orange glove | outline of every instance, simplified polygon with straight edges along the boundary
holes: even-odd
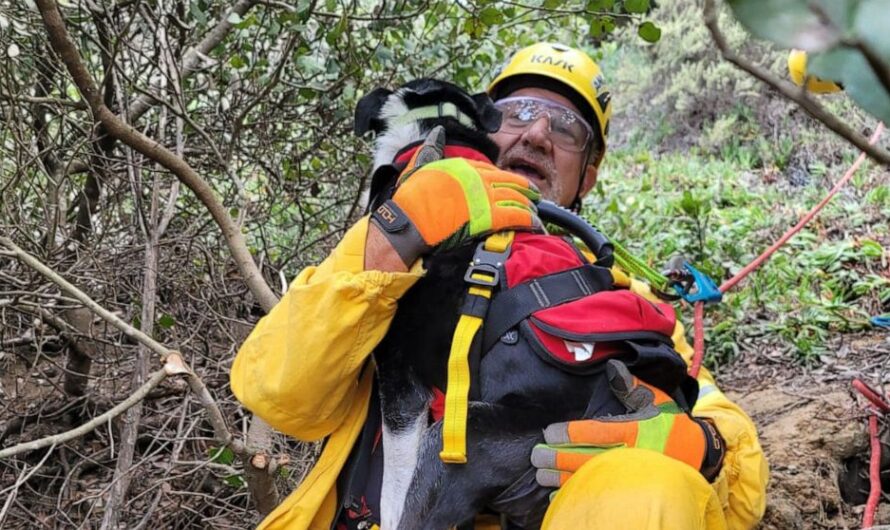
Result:
[[[607,375],[611,389],[615,395],[628,409],[628,414],[552,424],[544,431],[546,443],[537,445],[532,451],[532,464],[538,468],[536,479],[544,487],[560,487],[587,461],[606,450],[617,447],[633,447],[654,450],[686,463],[698,470],[710,481],[719,473],[725,452],[724,441],[710,420],[695,418],[686,413],[663,391],[647,384],[631,375],[623,363],[613,360],[607,364]]]
[[[432,251],[454,248],[473,238],[508,229],[539,229],[541,225],[534,203],[540,199],[540,194],[536,187],[522,176],[500,170],[491,164],[458,158],[450,158],[429,163],[404,176],[392,199],[384,203],[371,214],[371,222],[378,226],[408,268],[417,258]]]

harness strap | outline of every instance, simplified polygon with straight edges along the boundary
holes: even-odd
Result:
[[[466,279],[470,285],[452,341],[449,357],[443,421],[443,445],[440,455],[442,462],[462,464],[467,462],[466,451],[466,441],[467,419],[471,379],[470,354],[476,336],[485,319],[493,288],[497,284],[498,268],[502,267],[515,233],[510,231],[494,234],[488,237],[480,249],[492,256],[502,256],[500,262],[492,263],[478,263],[476,259],[468,271]],[[493,267],[492,271],[480,265]],[[484,255],[477,251],[477,256]],[[479,341],[475,341],[478,349]]]
[[[504,334],[536,311],[570,302],[601,291],[609,290],[613,285],[613,278],[610,269],[594,265],[584,265],[579,267],[541,277],[522,283],[500,293],[492,300],[488,318],[483,332],[482,351],[488,352]]]

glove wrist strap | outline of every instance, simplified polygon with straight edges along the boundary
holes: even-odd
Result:
[[[373,211],[370,217],[370,221],[380,228],[382,232],[408,268],[423,254],[431,249],[412,222],[401,208],[393,200],[388,200]]]
[[[706,448],[701,467],[701,473],[709,482],[713,482],[721,471],[726,449],[725,442],[713,423],[711,419],[694,418],[694,421],[700,425],[703,431],[705,438]]]

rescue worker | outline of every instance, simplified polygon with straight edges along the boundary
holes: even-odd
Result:
[[[307,441],[327,438],[320,458],[302,484],[260,524],[261,528],[316,529],[349,528],[336,485],[368,415],[373,374],[366,360],[386,332],[401,296],[422,276],[422,258],[408,265],[367,217],[351,228],[326,261],[302,271],[279,303],[255,328],[235,358],[231,378],[233,392],[244,405],[283,433]],[[698,377],[700,392],[692,417],[682,413],[667,396],[659,396],[659,414],[652,417],[627,417],[614,421],[583,420],[552,426],[546,430],[546,443],[536,448],[532,457],[541,485],[559,487],[545,518],[543,529],[698,529],[753,528],[764,512],[767,467],[752,421],[716,387],[713,377],[703,368]],[[502,151],[497,166],[525,176],[548,198],[565,206],[579,207],[581,198],[594,186],[606,145],[611,106],[599,68],[584,52],[556,44],[540,43],[518,51],[491,83],[488,91],[504,114],[503,128],[492,136]],[[405,208],[421,234],[437,233],[439,241],[460,233],[472,216],[469,208],[456,208],[442,220],[437,197],[424,199],[423,181],[418,179],[404,196],[413,201]],[[503,226],[534,226],[535,217],[502,211],[492,202],[492,232]],[[515,174],[488,170],[475,176],[487,187],[504,181],[516,188]],[[676,349],[690,363],[693,352],[678,321],[673,337]],[[615,271],[616,280],[644,296],[654,298],[647,286]],[[525,208],[534,190],[515,192],[516,204]],[[403,187],[423,173],[423,168],[406,181]]]

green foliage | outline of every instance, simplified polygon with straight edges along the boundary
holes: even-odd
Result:
[[[777,185],[771,180],[769,168],[753,172],[738,159],[717,159],[697,151],[660,156],[640,147],[612,152],[603,167],[595,196],[585,207],[584,213],[608,234],[659,270],[673,254],[681,253],[720,284],[750,262],[825,194],[823,187],[792,187]],[[890,281],[883,272],[890,254],[886,208],[889,193],[878,172],[865,170],[858,186],[831,203],[820,217],[738,287],[726,295],[723,303],[708,310],[707,342],[710,362],[724,362],[743,348],[755,348],[754,343],[792,350],[803,360],[816,360],[825,350],[826,341],[836,333],[865,329],[870,315],[879,313],[890,301]]]
[[[212,447],[208,449],[209,462],[230,467],[234,465],[236,459],[235,454],[227,445],[220,447]],[[221,477],[222,482],[233,489],[241,489],[247,486],[243,473],[229,473]]]
[[[807,68],[816,76],[842,83],[849,96],[866,111],[885,122],[890,122],[890,34],[886,31],[890,24],[890,10],[885,0],[729,0],[735,15],[753,34],[788,48],[799,48],[814,53]]]

